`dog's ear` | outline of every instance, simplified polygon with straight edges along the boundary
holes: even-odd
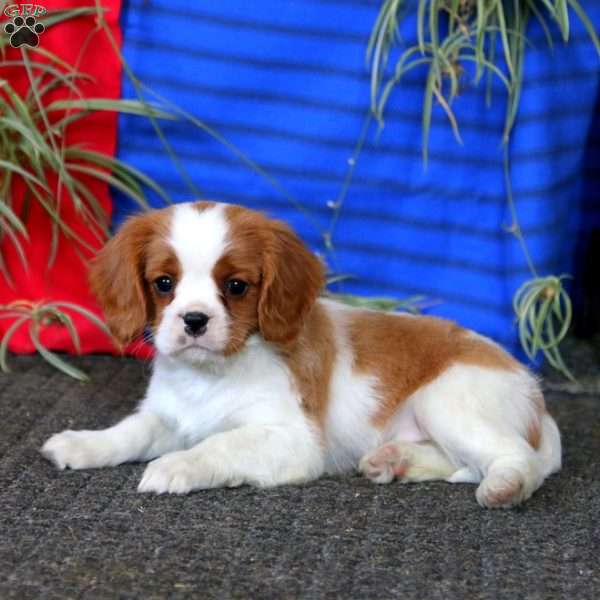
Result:
[[[152,301],[144,277],[144,268],[147,246],[157,231],[159,220],[156,212],[133,217],[127,220],[115,236],[107,242],[92,262],[89,277],[92,290],[96,296],[103,311],[108,325],[115,338],[123,345],[133,340],[142,333],[145,326],[152,318]]]
[[[322,264],[287,225],[277,221],[268,221],[263,258],[262,287],[258,307],[258,316],[259,328],[264,338],[268,341],[284,344],[294,339],[299,333],[305,318],[315,302],[317,296],[324,284],[324,269]]]

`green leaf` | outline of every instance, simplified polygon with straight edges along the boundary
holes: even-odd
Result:
[[[425,54],[425,16],[427,3],[423,1],[419,1],[417,11],[417,33],[418,47],[421,53],[421,54]]]
[[[116,177],[100,169],[71,162],[67,162],[66,165],[68,171],[73,171],[86,174],[106,183],[122,192],[134,200],[144,209],[149,209],[148,203],[145,197],[126,185]]]
[[[6,225],[5,222],[0,220],[0,232],[4,232],[10,239],[19,257],[21,263],[26,274],[29,272],[29,267],[26,255],[22,245],[20,241],[15,233],[12,228]],[[27,239],[29,239],[27,235],[23,236]],[[2,257],[2,253],[0,251],[0,257]],[[5,277],[7,274],[5,271]]]
[[[554,46],[552,36],[546,19],[537,7],[535,0],[527,0],[527,5],[534,15],[537,20],[540,24],[544,32],[548,46],[553,52]]]
[[[30,328],[30,337],[34,346],[43,359],[57,369],[71,377],[83,382],[90,380],[84,372],[65,361],[56,354],[44,347],[39,338],[39,334],[35,326]]]
[[[542,333],[544,324],[548,316],[552,301],[552,298],[545,298],[540,305],[539,312],[531,311],[532,339],[533,344],[531,349],[534,355],[543,346]]]
[[[570,31],[569,23],[568,6],[566,0],[556,0],[555,11],[555,16],[560,28],[562,36],[564,42],[567,42],[569,38],[569,29]]]
[[[48,192],[50,191],[46,184],[18,165],[9,162],[4,160],[0,159],[0,167],[17,174],[21,176],[25,179],[35,184],[43,189]]]
[[[479,81],[483,72],[482,68],[484,56],[484,47],[486,30],[484,26],[485,24],[485,13],[484,0],[477,0],[476,19],[476,58],[475,62],[477,67],[476,74],[476,81]]]
[[[387,31],[390,20],[396,15],[389,9],[384,16],[382,24],[380,29],[376,36],[373,52],[371,83],[371,106],[375,107],[377,103],[377,91],[383,75],[383,71],[386,65],[386,58],[385,46],[388,36]]]
[[[69,332],[72,341],[78,354],[82,353],[81,352],[80,339],[77,331],[71,318],[68,314],[61,311],[49,305],[45,305],[41,311],[44,317],[48,314],[55,318],[61,324],[66,327]]]
[[[36,69],[47,75],[52,75],[54,80],[61,83],[67,87],[73,92],[80,96],[81,94],[78,87],[73,83],[75,78],[94,79],[89,76],[74,70],[72,66],[67,63],[60,61],[65,67],[71,70],[71,73],[65,74],[51,65],[37,61],[30,61],[30,66]],[[5,67],[13,67],[24,68],[24,62],[21,60],[7,60],[0,63]],[[58,61],[60,59],[51,53],[45,52],[49,56]],[[33,90],[29,89],[26,97],[30,98]],[[38,47],[35,51],[39,53],[42,52],[42,48]],[[22,103],[27,107],[27,102]]]
[[[119,174],[124,180],[128,181],[133,190],[142,196],[142,192],[136,185],[137,181],[151,189],[164,200],[166,204],[172,204],[172,200],[160,185],[141,171],[115,157],[109,156],[96,152],[71,147],[66,150],[65,155],[68,158],[74,158],[96,164]]]
[[[429,135],[431,123],[433,102],[433,88],[435,84],[435,65],[431,63],[426,82],[423,105],[422,122],[422,150],[424,167],[426,168],[428,163],[428,157]]]
[[[144,104],[134,100],[115,100],[99,98],[56,100],[48,105],[45,109],[49,112],[70,110],[97,111],[108,111],[141,116],[158,118],[168,120],[177,120],[176,116],[155,106],[148,103]]]
[[[25,124],[22,119],[6,117],[0,117],[0,126],[4,125],[6,127],[19,134],[24,137],[38,155],[45,155],[49,150],[49,149],[43,138],[38,132],[37,128]],[[30,158],[32,158],[29,152],[23,152]]]
[[[507,31],[507,26],[502,1],[498,1],[496,4],[499,28],[506,64],[513,80],[515,75],[511,55],[511,50],[510,43]]]
[[[0,342],[0,369],[6,373],[10,372],[6,359],[8,347],[8,345],[13,335],[21,325],[22,325],[30,318],[28,314],[19,318],[7,328]]]
[[[3,199],[0,199],[0,216],[4,217],[12,226],[15,229],[20,233],[28,240],[28,234],[26,229],[24,225],[21,220],[17,217],[9,205],[5,203]]]
[[[105,12],[105,9],[98,7],[78,7],[80,8],[53,10],[54,11],[48,11],[39,21],[47,28],[62,22],[84,16],[93,15],[97,15],[99,11]]]
[[[334,275],[327,277],[326,281],[326,285],[333,285],[333,284],[349,280],[357,279],[355,278],[357,277],[350,274],[336,274],[338,275]]]
[[[580,19],[584,25],[595,47],[597,52],[600,57],[600,41],[596,32],[595,28],[593,24],[582,7],[578,0],[568,0],[569,4],[577,14]]]
[[[415,313],[419,312],[425,298],[424,296],[415,296],[402,300],[384,297],[367,297],[349,294],[332,293],[328,291],[325,296],[341,303],[360,308],[389,311],[403,310]]]
[[[60,308],[67,308],[84,316],[109,336],[112,337],[112,334],[106,323],[102,321],[99,317],[84,307],[65,301],[55,301],[48,305],[50,306]]]

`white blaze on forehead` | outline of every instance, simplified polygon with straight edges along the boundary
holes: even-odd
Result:
[[[214,320],[212,327],[225,327],[227,320],[218,289],[213,277],[213,271],[216,264],[225,251],[227,244],[228,224],[223,204],[219,204],[203,209],[199,209],[190,203],[176,206],[171,228],[170,240],[181,266],[181,279],[176,285],[174,299],[170,306],[170,312],[180,316],[190,311],[202,311]]]
[[[173,354],[185,349],[190,343],[190,339],[184,335],[185,331],[183,318],[187,312],[198,311],[205,313],[210,319],[207,329],[198,339],[196,344],[191,350],[191,359],[202,362],[206,360],[205,352],[220,352],[226,347],[229,334],[229,317],[221,299],[221,293],[213,277],[214,267],[227,248],[228,223],[224,205],[219,204],[205,208],[199,207],[192,204],[175,205],[169,235],[169,241],[181,266],[181,276],[175,287],[174,297],[164,310],[155,335],[155,344],[158,352],[167,355]]]
[[[191,204],[181,204],[176,206],[171,226],[170,242],[176,253],[182,267],[184,275],[191,273],[198,275],[210,274],[216,263],[223,254],[227,245],[228,224],[225,213],[224,205],[220,204],[200,210]]]

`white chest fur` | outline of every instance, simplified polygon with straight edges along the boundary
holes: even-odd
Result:
[[[184,446],[189,447],[212,434],[249,424],[266,424],[305,421],[300,399],[291,382],[289,370],[270,346],[256,336],[249,341],[246,349],[225,363],[208,367],[200,367],[159,355],[155,360],[153,376],[142,409],[156,412],[169,421],[184,439]]]

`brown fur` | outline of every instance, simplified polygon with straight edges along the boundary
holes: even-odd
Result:
[[[284,348],[284,356],[291,371],[294,376],[296,385],[302,399],[305,412],[310,417],[318,424],[323,427],[329,400],[331,379],[336,355],[336,349],[333,326],[329,317],[322,305],[316,303],[307,318],[297,338]]]
[[[259,213],[234,205],[225,208],[231,227],[228,250],[213,269],[213,276],[234,323],[231,340],[225,351],[226,356],[238,351],[251,333],[259,329],[266,340],[279,344],[285,344],[295,339],[323,284],[323,266],[284,223],[268,219]],[[165,209],[130,218],[101,251],[92,264],[90,281],[111,330],[120,343],[125,344],[140,334],[147,323],[157,325],[164,308],[172,299],[172,295],[159,294],[151,283],[161,275],[169,275],[177,281],[180,275],[180,266],[167,241],[171,209]],[[227,297],[223,287],[230,278],[240,278],[251,285],[243,298]],[[195,206],[199,211],[214,206],[213,202],[197,202]]]
[[[234,340],[247,337],[253,326],[260,331],[265,340],[284,345],[296,338],[324,282],[324,272],[320,262],[284,223],[269,219],[260,213],[237,206],[227,206],[226,213],[230,225],[229,246],[227,252],[216,264],[213,275],[220,290],[226,280],[235,277],[250,283],[249,291],[241,298],[223,298],[240,331],[234,332]],[[251,316],[254,310],[256,320]]]
[[[112,333],[121,344],[126,344],[141,334],[145,325],[156,320],[157,312],[146,271],[147,259],[152,255],[154,259],[161,260],[162,255],[167,260],[166,249],[158,249],[160,237],[167,235],[171,209],[167,208],[138,216],[128,220],[119,231],[102,249],[92,263],[89,277],[92,289],[98,299]]]
[[[383,427],[408,397],[421,387],[437,377],[452,364],[457,362],[512,371],[522,369],[521,365],[507,353],[498,347],[471,335],[464,329],[452,322],[432,317],[397,316],[369,311],[352,312],[348,323],[350,339],[354,354],[354,368],[359,372],[375,375],[380,383],[380,392],[383,399],[382,406],[372,420],[376,426]]]
[[[534,450],[538,450],[540,446],[541,440],[541,429],[539,420],[531,422],[528,427],[527,434],[527,441]]]
[[[174,296],[174,289],[170,294],[159,293],[153,284],[155,280],[162,276],[169,276],[176,285],[182,275],[181,270],[181,266],[175,252],[166,239],[161,236],[155,236],[148,245],[144,269],[145,286],[151,296],[151,304],[153,308],[147,322],[154,330],[161,321],[163,311],[172,300]]]
[[[258,315],[260,331],[266,340],[280,344],[285,344],[294,340],[299,334],[304,321],[314,304],[317,296],[324,284],[324,268],[320,261],[310,252],[299,238],[283,223],[276,221],[269,221],[263,256],[263,273],[262,292],[258,307]]]
[[[534,450],[539,449],[541,441],[541,419],[546,411],[545,403],[543,395],[540,389],[540,391],[533,399],[536,411],[537,418],[529,424],[527,434],[527,440]]]
[[[213,270],[213,277],[217,287],[221,292],[221,297],[231,318],[232,324],[229,341],[225,350],[225,355],[229,356],[242,348],[248,336],[258,330],[258,307],[262,286],[262,271],[265,222],[265,217],[237,206],[226,206],[226,216],[229,222],[229,231],[227,252],[218,260]],[[225,291],[226,282],[233,278],[243,280],[250,286],[243,297],[228,297]]]

